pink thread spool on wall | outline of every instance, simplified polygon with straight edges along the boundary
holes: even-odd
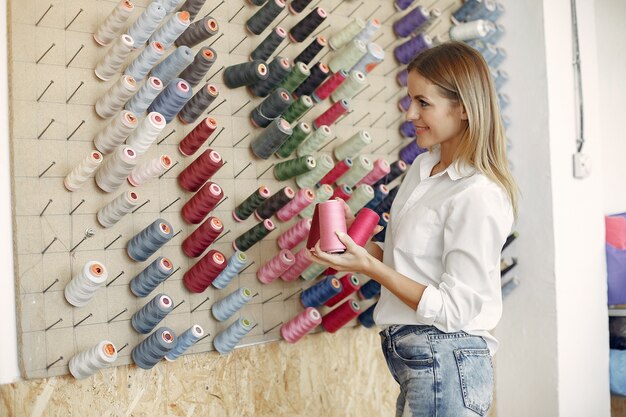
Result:
[[[306,239],[309,234],[311,228],[312,220],[309,218],[303,218],[292,226],[291,228],[281,234],[278,239],[278,246],[282,249],[286,249],[291,250],[304,240]]]
[[[295,281],[305,269],[309,267],[312,263],[308,258],[307,254],[308,250],[306,247],[299,250],[295,256],[295,261],[294,265],[281,275],[281,279],[287,282]]]
[[[376,160],[373,165],[374,165],[373,169],[363,178],[356,185],[364,184],[373,185],[381,179],[390,173],[391,169],[390,164],[385,160],[381,158]]]
[[[295,257],[288,249],[282,249],[279,253],[257,270],[257,277],[259,281],[265,284],[269,284],[278,278],[295,264]]]
[[[288,343],[297,343],[301,338],[307,334],[323,321],[319,312],[314,307],[309,307],[286,323],[280,328],[281,335]]]
[[[275,214],[277,218],[282,221],[286,221],[290,220],[315,201],[315,193],[309,188],[303,188],[298,191],[293,199],[283,207]]]

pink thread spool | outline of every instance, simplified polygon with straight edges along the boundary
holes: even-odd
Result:
[[[218,236],[223,232],[224,228],[223,224],[219,218],[215,217],[210,217],[183,241],[182,248],[183,252],[189,257],[198,257],[203,253],[205,249],[209,247]]]
[[[226,258],[222,253],[216,250],[210,250],[206,255],[184,274],[183,281],[186,288],[191,292],[200,293],[204,291],[227,266]]]
[[[282,221],[286,221],[290,220],[315,201],[315,193],[309,188],[303,188],[298,191],[293,199],[283,207],[276,213],[277,218]]]
[[[323,83],[312,93],[311,97],[319,103],[327,98],[344,82],[348,75],[347,71],[340,70]]]
[[[308,248],[302,248],[295,256],[295,261],[294,265],[281,275],[281,279],[287,282],[293,281],[297,279],[304,270],[309,267],[312,263],[307,256]]]
[[[351,187],[350,187],[345,184],[339,184],[335,189],[330,199],[334,199],[339,198],[343,199],[344,201],[348,201],[352,196],[353,192]]]
[[[265,264],[257,271],[257,277],[259,281],[265,284],[269,284],[278,278],[295,264],[295,257],[288,249],[282,249],[280,252]]]
[[[337,308],[323,316],[321,325],[328,333],[334,333],[353,319],[359,315],[361,309],[358,303],[352,300],[347,300]]]
[[[318,204],[319,223],[320,245],[321,250],[328,253],[341,253],[345,251],[346,247],[337,236],[337,232],[347,233],[347,228],[345,218],[345,210],[343,201],[331,200]]]
[[[291,228],[281,234],[278,239],[278,246],[282,249],[291,250],[304,240],[308,235],[311,228],[312,220],[309,218],[303,218],[292,226]]]
[[[210,136],[214,132],[217,127],[217,121],[210,117],[208,117],[201,122],[188,134],[183,139],[179,144],[179,151],[186,156],[190,156],[194,154]]]
[[[354,293],[359,289],[360,285],[358,278],[353,274],[346,274],[339,280],[342,285],[342,291],[337,295],[332,298],[324,304],[328,307],[332,307],[339,303],[350,295]]]
[[[307,334],[323,321],[319,312],[314,307],[309,307],[286,323],[280,328],[281,335],[288,343],[297,343],[301,338]]]
[[[184,189],[191,192],[195,192],[223,166],[224,162],[220,154],[216,151],[211,149],[207,149],[186,168],[179,174],[178,179],[179,185]]]
[[[357,186],[363,184],[373,185],[374,184],[384,177],[389,174],[391,170],[390,165],[386,160],[380,158],[375,161],[373,169],[362,179],[357,183]]]
[[[335,103],[330,107],[323,113],[314,120],[313,125],[317,130],[323,125],[331,126],[334,123],[343,115],[346,114],[350,107],[349,100],[344,98],[339,101]]]
[[[184,205],[181,211],[182,216],[189,224],[198,224],[208,215],[223,197],[224,195],[223,191],[219,185],[210,181],[209,181]]]
[[[353,164],[352,158],[345,158],[344,160],[340,161],[334,166],[332,170],[327,173],[319,182],[320,185],[327,184],[332,184],[341,176],[351,168]]]

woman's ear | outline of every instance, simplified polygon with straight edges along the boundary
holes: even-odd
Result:
[[[465,107],[462,103],[461,105],[461,120],[468,120],[468,115]]]

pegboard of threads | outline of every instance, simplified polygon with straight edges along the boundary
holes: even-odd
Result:
[[[75,0],[9,1],[11,143],[19,346],[23,377],[36,378],[67,374],[69,359],[107,339],[117,347],[116,365],[132,363],[131,350],[147,337],[132,328],[130,317],[160,292],[172,297],[173,309],[158,326],[167,326],[179,335],[196,323],[202,326],[205,336],[185,353],[212,351],[214,336],[243,316],[254,326],[238,346],[261,343],[280,339],[280,326],[304,310],[300,302],[300,293],[315,283],[299,279],[289,282],[278,279],[267,285],[257,280],[256,270],[280,252],[275,239],[301,218],[297,216],[285,223],[273,217],[278,228],[247,251],[247,267],[223,290],[210,286],[201,293],[192,293],[183,286],[183,276],[200,258],[187,258],[180,245],[197,228],[182,219],[181,208],[194,195],[180,187],[176,178],[199,154],[187,158],[179,152],[178,143],[208,114],[217,121],[217,129],[201,147],[217,150],[226,164],[210,179],[222,188],[225,196],[209,215],[220,218],[225,229],[211,247],[231,258],[233,240],[259,222],[252,217],[240,223],[233,221],[232,210],[262,184],[270,188],[272,194],[287,185],[300,190],[293,179],[278,181],[272,172],[275,164],[294,157],[259,159],[250,150],[250,142],[264,130],[251,124],[250,112],[263,101],[242,87],[230,89],[224,84],[223,73],[228,66],[248,62],[250,54],[278,24],[288,31],[317,6],[326,9],[328,16],[317,29],[302,42],[296,43],[284,39],[266,63],[279,55],[293,60],[318,34],[330,38],[357,17],[366,21],[378,17],[382,26],[372,38],[385,52],[385,60],[367,75],[367,85],[356,92],[347,114],[331,125],[332,138],[312,154],[332,156],[333,150],[360,130],[368,131],[373,141],[358,153],[374,160],[382,157],[390,163],[397,161],[399,148],[409,143],[397,130],[404,116],[397,104],[406,91],[394,78],[401,67],[393,57],[393,49],[403,41],[395,37],[391,24],[408,12],[396,10],[392,1],[320,0],[311,2],[301,13],[293,15],[285,9],[259,36],[246,31],[245,24],[260,8],[244,1],[207,0],[195,19],[210,15],[219,23],[219,33],[191,48],[194,55],[205,45],[217,51],[218,59],[193,92],[197,92],[208,82],[218,87],[219,95],[196,123],[184,124],[177,118],[169,122],[139,160],[140,164],[166,154],[171,158],[171,167],[157,179],[134,188],[125,181],[115,192],[104,193],[91,178],[73,193],[64,188],[64,178],[94,150],[94,137],[111,122],[96,115],[94,105],[122,75],[118,71],[106,82],[94,76],[94,69],[109,49],[94,42],[93,33],[119,3],[105,0],[82,2]],[[84,307],[74,307],[65,300],[64,288],[88,261],[99,260],[109,272],[105,283]],[[127,242],[159,217],[170,222],[174,237],[145,262],[134,262],[126,253]],[[143,299],[130,292],[130,281],[158,256],[166,256],[173,264],[174,273]],[[111,228],[103,228],[95,217],[97,212],[123,192],[134,191],[139,204]],[[239,311],[223,323],[214,319],[210,311],[212,305],[242,287],[249,288],[254,297]],[[431,37],[447,33],[451,13],[462,1],[432,0],[421,5],[443,11],[429,29]],[[327,98],[298,119],[311,124],[332,104]],[[126,26],[132,24],[151,2],[137,0]],[[311,63],[327,63],[336,53],[326,46]],[[122,69],[141,53],[141,49],[131,52]],[[363,311],[373,302],[359,301]]]

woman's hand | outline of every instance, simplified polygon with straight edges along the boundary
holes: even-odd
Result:
[[[340,232],[336,232],[339,239],[346,247],[346,251],[341,254],[329,254],[321,250],[319,240],[314,247],[309,251],[309,259],[314,262],[320,264],[330,267],[338,271],[346,271],[367,274],[367,271],[371,268],[372,264],[379,261],[370,255],[366,249],[356,244],[349,235]]]

